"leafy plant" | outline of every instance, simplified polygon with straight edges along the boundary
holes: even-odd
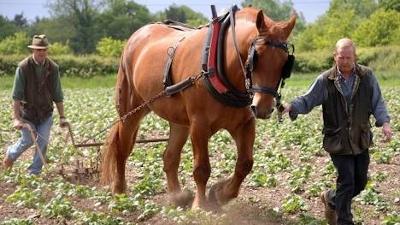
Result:
[[[33,221],[32,221],[29,219],[23,219],[11,218],[13,219],[6,220],[0,223],[0,225],[34,225]]]
[[[54,197],[45,205],[44,206],[42,210],[44,214],[45,215],[52,218],[64,218],[69,219],[72,217],[73,213],[75,210],[72,205],[72,203],[68,200],[61,194]]]
[[[295,195],[290,195],[285,198],[283,202],[282,207],[283,211],[286,213],[292,214],[297,213],[306,209],[305,203],[301,196],[294,194]]]
[[[391,213],[385,216],[384,220],[382,222],[383,225],[399,225],[400,223],[400,215],[398,213],[394,212],[392,213]]]
[[[14,204],[18,207],[22,207],[22,206],[30,208],[37,208],[44,202],[44,198],[42,195],[42,190],[40,189],[33,189],[33,190],[27,187],[21,187],[21,186],[17,188],[17,189],[13,194],[9,195],[6,199],[7,202],[10,202]]]
[[[96,49],[100,56],[113,57],[118,57],[121,55],[125,42],[126,41],[116,40],[109,37],[103,37],[97,44]]]
[[[6,38],[1,41],[0,42],[0,52],[3,54],[25,54],[29,52],[27,47],[30,41],[27,34],[24,32],[18,32],[13,35]]]

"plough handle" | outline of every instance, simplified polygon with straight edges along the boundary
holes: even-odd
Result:
[[[30,132],[32,140],[33,141],[35,146],[35,150],[38,154],[44,166],[45,165],[47,164],[45,159],[38,145],[34,129],[32,127],[29,123],[25,123],[24,122],[23,127],[27,128]]]

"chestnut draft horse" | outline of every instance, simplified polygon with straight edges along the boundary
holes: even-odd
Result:
[[[282,70],[289,56],[287,39],[294,27],[296,18],[292,16],[289,21],[276,22],[264,15],[262,11],[249,7],[240,10],[233,14],[234,24],[230,23],[224,38],[224,47],[223,68],[226,78],[234,89],[241,93],[249,93],[249,103],[239,107],[223,103],[212,94],[204,81],[207,76],[204,72],[202,77],[193,81],[191,86],[168,97],[162,97],[149,104],[145,108],[114,124],[108,136],[102,158],[102,181],[111,185],[112,193],[120,193],[126,190],[125,171],[126,161],[132,151],[141,121],[145,115],[152,111],[169,122],[170,127],[169,140],[163,156],[164,170],[166,174],[169,199],[174,205],[185,207],[191,204],[191,208],[217,209],[238,195],[241,184],[253,167],[253,145],[255,137],[255,118],[269,118],[275,104],[275,99],[281,80]],[[120,118],[164,90],[163,76],[170,48],[178,43],[173,60],[170,72],[172,80],[175,84],[201,73],[202,69],[202,51],[208,32],[208,27],[184,31],[180,31],[163,24],[149,24],[136,31],[129,39],[122,53],[116,87],[116,105]],[[213,185],[206,198],[206,185],[211,172],[208,148],[208,142],[211,136],[221,129],[227,130],[235,141],[237,148],[237,160],[233,174],[229,177]],[[182,191],[178,175],[178,170],[182,149],[189,135],[192,143],[194,169],[193,176],[197,188],[194,197],[190,191]],[[247,67],[252,67],[250,77],[245,78],[244,63]],[[251,66],[248,61],[254,61]]]

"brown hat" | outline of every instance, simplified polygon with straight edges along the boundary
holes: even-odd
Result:
[[[28,48],[35,49],[47,49],[49,44],[47,39],[46,35],[42,34],[38,35],[34,35],[32,40],[32,44],[28,46]]]

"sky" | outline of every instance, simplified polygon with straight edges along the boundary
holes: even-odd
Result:
[[[135,0],[138,4],[146,5],[149,10],[153,13],[164,9],[174,3],[178,5],[187,5],[195,11],[203,13],[207,17],[211,18],[210,4],[214,4],[216,6],[217,12],[234,4],[241,6],[241,5],[239,0],[215,0],[211,1],[199,0],[172,0],[174,1],[166,0]],[[28,19],[28,21],[32,21],[37,17],[49,17],[49,9],[46,7],[46,3],[50,0],[0,0],[0,15],[5,16],[12,20],[16,14],[23,13],[24,17]],[[295,9],[302,12],[305,18],[306,22],[313,22],[329,8],[329,0],[292,0]]]

